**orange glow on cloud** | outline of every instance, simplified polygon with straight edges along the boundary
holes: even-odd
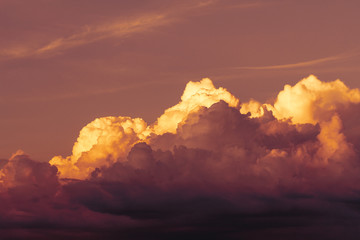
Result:
[[[257,117],[262,116],[264,108],[271,110],[277,119],[290,119],[294,124],[301,123],[308,123],[315,124],[326,120],[330,120],[337,108],[346,106],[351,103],[360,103],[360,93],[359,89],[354,89],[350,90],[344,83],[339,80],[331,82],[322,82],[312,75],[299,81],[295,86],[285,85],[284,89],[278,94],[277,99],[274,105],[259,103],[253,100],[247,103],[243,103],[241,111],[243,114],[250,113],[252,117]]]
[[[96,119],[83,128],[73,148],[72,155],[65,158],[56,155],[49,163],[58,167],[61,177],[85,179],[97,168],[108,167],[118,161],[125,161],[130,149],[138,142],[148,142],[151,138],[167,133],[176,134],[179,127],[188,119],[190,114],[195,113],[204,107],[208,108],[217,102],[224,101],[230,107],[238,109],[239,100],[224,88],[215,88],[210,79],[205,78],[198,82],[189,82],[186,87],[179,103],[167,109],[157,120],[154,124],[150,125],[140,118],[133,119],[128,117],[105,117]],[[319,146],[312,164],[319,165],[327,164],[329,159],[339,159],[345,154],[351,154],[351,146],[342,133],[342,122],[337,113],[337,109],[344,107],[351,103],[360,103],[360,93],[358,89],[350,89],[339,80],[331,82],[320,82],[315,76],[311,75],[293,86],[285,85],[284,89],[278,95],[274,105],[268,103],[262,104],[254,100],[241,104],[240,113],[245,114],[250,113],[249,118],[259,118],[263,116],[266,110],[271,111],[275,118],[281,121],[289,119],[293,125],[304,124],[319,124],[320,132],[317,137]],[[280,125],[269,125],[266,131],[272,134],[283,131]],[[281,156],[286,153],[273,149],[267,157]],[[298,147],[298,154],[302,155],[302,150]]]
[[[253,118],[262,116],[265,108],[272,111],[273,115],[279,120],[290,119],[293,124],[320,124],[320,132],[318,139],[321,145],[317,152],[317,160],[323,163],[327,162],[329,158],[333,158],[342,153],[350,152],[350,147],[341,131],[342,125],[341,119],[337,116],[337,110],[347,106],[351,103],[360,103],[360,93],[359,89],[349,89],[344,83],[339,80],[328,82],[319,81],[315,76],[311,75],[303,79],[293,86],[285,85],[284,89],[278,94],[277,99],[274,105],[266,104],[261,104],[253,100],[242,105],[241,112],[244,114],[249,112]]]
[[[360,108],[358,89],[349,89],[339,80],[331,82],[322,82],[312,75],[293,86],[287,85],[279,94],[274,104],[268,103],[262,104],[254,100],[243,104],[224,88],[216,88],[210,79],[188,83],[179,103],[167,109],[154,123],[149,125],[141,118],[119,117],[100,117],[89,123],[81,130],[70,157],[55,156],[49,162],[36,162],[19,149],[10,159],[0,159],[0,199],[4,207],[0,209],[1,216],[9,222],[18,217],[21,223],[27,223],[28,219],[35,222],[40,218],[47,224],[55,219],[60,219],[59,226],[63,226],[63,222],[80,223],[91,227],[92,220],[103,229],[104,223],[123,228],[119,217],[130,221],[132,229],[138,225],[149,227],[149,211],[151,220],[155,219],[156,224],[168,223],[170,219],[194,213],[202,218],[218,214],[239,213],[242,220],[249,214],[251,220],[270,212],[286,213],[284,220],[287,230],[289,216],[298,220],[299,211],[311,211],[310,218],[317,212],[328,222],[329,211],[343,219],[344,209],[337,213],[338,203],[333,199],[343,199],[341,204],[359,199],[359,146],[358,113]],[[353,221],[353,204],[347,208],[349,212],[349,221]],[[195,224],[190,216],[184,220],[186,226]],[[300,208],[293,213],[294,207]],[[228,221],[234,222],[232,216]]]
[[[238,106],[239,100],[230,93],[225,89],[221,87],[217,89],[209,78],[205,78],[198,82],[189,82],[186,86],[180,102],[176,105],[166,110],[163,115],[159,117],[156,123],[153,128],[155,134],[162,134],[168,132],[175,133],[179,123],[185,120],[190,113],[197,110],[201,107],[209,107],[215,103],[222,100],[229,104],[229,106],[234,107]]]
[[[0,240],[47,239],[87,240],[96,239],[117,240],[217,239],[286,240],[297,238],[309,240],[332,239],[360,240],[360,84],[358,80],[360,59],[359,1],[213,0],[183,0],[177,1],[155,0],[138,1],[0,0],[1,37],[0,42],[0,122]]]
[[[65,158],[57,155],[50,160],[50,164],[58,167],[62,177],[67,178],[78,178],[83,179],[89,176],[89,174],[97,168],[102,167],[109,166],[115,162],[126,158],[129,151],[134,144],[140,141],[145,141],[152,134],[160,135],[166,133],[175,133],[178,126],[182,121],[186,120],[189,114],[196,111],[201,107],[209,107],[213,104],[222,100],[226,102],[232,107],[236,107],[240,101],[223,88],[215,88],[211,80],[206,77],[199,82],[189,82],[186,87],[179,103],[165,111],[152,126],[147,126],[144,120],[139,118],[133,119],[126,117],[109,117],[97,118],[82,129],[76,143],[73,147],[72,155]]]
[[[285,118],[291,118],[293,123],[310,123],[315,124],[322,121],[330,120],[337,108],[345,106],[351,103],[360,103],[360,91],[357,89],[350,90],[344,83],[339,80],[331,82],[322,82],[312,75],[302,80],[294,86],[285,85],[284,90],[280,92],[274,105],[273,113],[278,119]]]
[[[51,159],[50,164],[57,166],[61,173],[62,177],[81,178],[85,178],[98,167],[105,166],[109,166],[120,159],[125,159],[128,152],[134,143],[145,139],[150,133],[145,122],[141,118],[132,119],[128,117],[104,117],[102,118],[97,118],[82,129],[78,138],[73,147],[72,155],[68,157],[64,158],[57,156]]]

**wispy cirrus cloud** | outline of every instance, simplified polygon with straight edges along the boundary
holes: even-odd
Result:
[[[169,18],[167,18],[166,14],[153,14],[151,15],[143,16],[127,21],[118,21],[107,23],[102,25],[94,26],[85,26],[82,31],[73,35],[67,37],[55,39],[41,48],[35,50],[34,54],[41,54],[46,53],[57,50],[61,50],[91,43],[105,39],[113,37],[124,37],[128,35],[137,33],[141,32],[169,23]]]
[[[77,32],[46,41],[43,43],[34,43],[30,44],[26,43],[0,49],[0,59],[14,59],[30,57],[38,57],[51,54],[55,54],[65,50],[77,47],[112,38],[123,38],[128,37],[134,34],[153,30],[157,27],[167,25],[174,22],[182,15],[192,10],[197,9],[204,8],[215,3],[217,1],[199,1],[194,3],[176,7],[169,8],[162,11],[139,14],[138,16],[134,16],[118,19],[113,19],[106,22],[90,24],[79,27]]]
[[[79,26],[78,30],[73,33],[61,36],[56,38],[45,40],[36,39],[30,43],[18,44],[14,46],[0,48],[0,60],[15,59],[30,57],[41,57],[56,54],[69,49],[82,46],[104,40],[114,38],[124,38],[135,34],[153,30],[158,27],[165,26],[179,21],[192,14],[196,11],[196,14],[204,14],[226,8],[250,8],[264,6],[262,2],[234,4],[225,4],[225,7],[219,0],[210,0],[206,1],[201,1],[187,2],[169,7],[161,11],[155,11],[141,14],[121,19],[117,18],[100,23],[90,23],[84,26]]]
[[[45,55],[54,53],[71,48],[93,43],[101,40],[108,39],[113,37],[120,38],[152,29],[159,26],[167,24],[171,21],[165,14],[157,13],[159,14],[151,14],[134,18],[130,20],[115,20],[104,24],[94,25],[87,25],[81,28],[77,33],[64,37],[60,37],[49,41],[49,42],[38,47],[31,47],[25,45],[2,49],[0,51],[0,56],[7,58],[20,58]]]
[[[332,56],[316,59],[305,61],[295,63],[285,64],[276,65],[260,66],[249,66],[235,67],[235,69],[244,70],[271,70],[290,69],[297,68],[306,67],[327,63],[339,61],[351,58],[359,55],[359,51],[353,51],[350,53],[344,53]]]
[[[169,85],[174,83],[162,81],[148,81],[150,82],[137,83],[124,86],[114,86],[110,88],[94,89],[83,89],[81,92],[77,91],[68,92],[52,94],[40,95],[36,96],[18,97],[16,99],[12,98],[0,97],[0,104],[6,104],[10,102],[22,103],[27,102],[25,103],[33,102],[35,103],[40,102],[51,101],[71,99],[76,99],[84,97],[95,96],[99,96],[107,94],[111,94],[126,91],[142,88],[155,85]]]

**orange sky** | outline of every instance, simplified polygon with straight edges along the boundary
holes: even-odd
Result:
[[[226,87],[243,102],[253,98],[264,101],[274,97],[285,84],[293,84],[312,73],[324,81],[332,81],[339,78],[351,88],[360,88],[358,77],[360,59],[359,2],[334,0],[322,1],[271,1],[135,1],[102,1],[96,0],[70,1],[36,0],[30,1],[0,0],[0,134],[0,158],[7,158],[19,148],[36,159],[47,161],[55,155],[68,156],[81,128],[98,116],[120,116],[140,117],[151,123],[167,108],[177,103],[187,81],[198,81],[205,77],[210,77],[216,86]]]

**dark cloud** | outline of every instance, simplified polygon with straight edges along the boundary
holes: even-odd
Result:
[[[178,134],[166,134],[155,137],[150,144],[138,143],[131,149],[126,162],[119,162],[107,168],[97,169],[91,180],[73,182],[63,187],[65,193],[69,198],[71,203],[81,205],[95,212],[127,217],[142,222],[143,226],[139,228],[130,228],[120,231],[128,239],[166,239],[170,236],[176,239],[184,238],[217,239],[263,239],[265,235],[270,239],[338,239],[344,236],[349,239],[356,239],[360,218],[358,205],[360,197],[353,173],[348,166],[330,165],[319,168],[312,166],[310,158],[308,163],[299,161],[296,156],[299,149],[305,149],[311,157],[311,151],[318,147],[317,137],[320,127],[307,124],[295,126],[286,121],[281,122],[272,117],[270,113],[259,119],[251,119],[221,102],[191,115],[179,129]],[[334,167],[343,167],[351,175],[334,175]]]
[[[91,155],[86,151],[80,155],[96,167],[86,179],[61,178],[57,168],[49,163],[34,161],[19,150],[10,160],[0,160],[0,233],[3,239],[200,239],[357,239],[359,235],[360,214],[359,159],[359,104],[352,103],[338,109],[333,107],[328,118],[315,124],[295,124],[289,119],[277,119],[272,111],[265,109],[262,116],[253,118],[240,112],[238,107],[231,107],[223,100],[208,107],[199,107],[185,115],[185,119],[178,123],[176,133],[150,134],[146,141],[126,145],[124,136],[133,136],[137,125],[132,126],[130,120],[119,125],[108,123],[105,128],[88,126],[90,132],[95,129],[100,133],[93,140],[104,140],[110,146],[106,155],[101,147],[108,148],[107,144],[90,146]],[[126,159],[121,155],[115,161],[111,151],[126,151],[118,147],[120,142],[129,148]],[[105,165],[97,165],[96,161],[110,163]],[[115,134],[113,126],[120,130]],[[62,161],[71,161],[70,157]]]

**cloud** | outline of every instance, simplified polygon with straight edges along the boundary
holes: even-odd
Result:
[[[215,113],[213,117],[220,116],[217,121],[210,122],[206,120],[200,121],[198,113],[218,102],[223,101],[230,107],[234,108],[238,116],[234,116],[234,121],[227,124],[235,127],[244,123],[233,123],[239,120],[250,121],[246,115],[250,110],[250,119],[255,122],[267,113],[272,115],[274,119],[272,124],[267,123],[267,132],[273,134],[274,130],[279,135],[283,130],[284,124],[274,124],[280,121],[288,121],[291,125],[300,126],[308,124],[318,125],[320,129],[316,139],[317,145],[316,154],[312,156],[313,164],[326,164],[331,158],[341,159],[344,155],[352,153],[351,146],[342,132],[342,121],[338,114],[338,110],[360,102],[360,92],[357,88],[351,90],[339,80],[331,82],[322,82],[312,75],[298,82],[295,86],[285,85],[284,90],[279,93],[274,105],[268,103],[262,104],[253,100],[248,103],[242,103],[239,111],[239,100],[224,88],[215,88],[211,80],[206,78],[198,82],[189,82],[186,87],[179,103],[168,109],[159,117],[155,123],[148,125],[141,118],[133,119],[126,117],[107,117],[96,119],[81,130],[78,140],[74,145],[72,155],[68,157],[55,156],[50,162],[58,168],[62,177],[86,179],[97,168],[107,167],[118,161],[125,161],[127,155],[134,144],[143,141],[161,146],[168,146],[167,150],[171,150],[175,145],[181,145],[209,150],[222,148],[226,138],[220,137],[232,135],[228,133],[219,133],[218,136],[206,135],[215,131],[220,123],[226,119]],[[244,135],[247,131],[239,133],[239,138],[231,139],[229,143],[251,141],[253,134],[258,131],[250,125],[246,128],[253,129],[251,134]],[[190,122],[197,125],[188,130]],[[217,138],[220,145],[215,141],[206,141],[212,139]],[[279,136],[276,142],[285,137]],[[162,137],[162,135],[168,136],[169,139]],[[199,138],[196,137],[199,132]],[[305,150],[309,151],[306,146]]]
[[[246,2],[242,3],[223,3],[217,0],[199,0],[195,1],[184,1],[177,3],[168,4],[166,8],[154,10],[146,11],[142,13],[134,14],[127,16],[116,17],[110,18],[105,21],[99,21],[93,23],[89,22],[80,26],[75,26],[71,32],[58,34],[58,37],[48,37],[52,31],[38,33],[42,39],[37,38],[24,42],[15,41],[12,38],[12,43],[7,46],[0,48],[0,60],[18,59],[55,56],[71,49],[110,39],[121,39],[130,37],[136,34],[150,32],[160,27],[167,26],[181,21],[194,14],[199,15],[213,13],[222,9],[247,8],[261,7],[270,3],[260,2],[250,3]],[[71,25],[76,25],[76,22],[72,22]],[[155,0],[154,6],[158,5]]]
[[[99,89],[100,88],[94,89],[84,90],[80,93],[77,91],[68,92],[68,93],[49,94],[41,96],[19,97],[15,99],[11,99],[12,102],[24,103],[25,102],[29,103],[30,102],[35,102],[35,103],[39,102],[59,100],[70,99],[77,99],[82,97],[93,96],[97,96],[127,91],[129,90],[141,88],[156,84],[159,85],[165,85],[170,83],[162,81],[148,81],[148,82],[133,84],[125,85],[118,87]],[[8,98],[0,98],[0,104],[8,102],[11,100]]]
[[[249,66],[237,67],[234,69],[245,70],[274,70],[289,69],[305,67],[317,65],[321,64],[326,63],[334,62],[346,59],[359,55],[358,51],[353,52],[349,53],[344,53],[332,56],[316,59],[307,61],[288,64],[277,65],[263,66]]]
[[[34,54],[42,54],[58,50],[62,50],[83,45],[88,44],[112,37],[124,37],[128,35],[144,31],[168,23],[165,15],[159,14],[152,14],[154,15],[143,16],[127,21],[117,21],[109,23],[103,25],[93,26],[86,26],[83,31],[65,38],[59,38],[52,41],[48,44],[36,50]]]
[[[166,110],[163,115],[158,118],[156,123],[154,126],[154,132],[157,134],[162,134],[168,132],[175,133],[179,123],[185,120],[190,113],[197,110],[200,107],[209,107],[213,104],[221,100],[225,101],[232,107],[236,107],[240,101],[225,89],[220,87],[221,88],[216,89],[210,79],[205,78],[198,82],[191,82],[191,81],[187,84],[181,99],[180,103]]]
[[[75,142],[71,156],[64,158],[57,156],[51,159],[50,164],[57,166],[60,172],[63,177],[68,177],[85,178],[98,167],[108,166],[122,158],[125,158],[132,145],[138,141],[143,139],[150,134],[146,124],[141,118],[132,119],[128,117],[102,117],[94,120],[82,129],[76,143]]]
[[[250,103],[242,103],[226,89],[214,86],[210,79],[188,83],[179,103],[165,111],[155,123],[148,124],[140,118],[118,117],[105,117],[96,119],[82,129],[69,157],[56,156],[48,163],[40,163],[32,160],[20,151],[4,163],[0,172],[1,187],[0,200],[10,207],[0,207],[0,222],[5,228],[5,236],[10,236],[9,227],[27,229],[23,236],[36,238],[35,227],[45,238],[60,233],[70,239],[94,239],[98,238],[115,239],[166,239],[170,236],[176,238],[237,239],[291,239],[295,235],[302,239],[337,239],[344,236],[348,239],[357,239],[360,220],[360,190],[359,186],[360,158],[358,111],[360,107],[359,89],[349,89],[342,81],[322,82],[314,76],[309,76],[293,86],[287,85],[279,93],[275,103],[260,103],[253,99]]]
[[[19,46],[11,48],[3,49],[0,51],[1,55],[11,58],[20,58],[36,56],[41,56],[47,54],[53,54],[72,48],[85,45],[106,39],[113,38],[122,38],[137,33],[147,31],[156,27],[164,25],[169,23],[169,19],[163,14],[151,14],[142,16],[127,20],[115,20],[104,24],[94,25],[87,25],[84,27],[77,33],[68,36],[55,39],[38,48],[23,46]]]
[[[277,118],[292,118],[293,123],[312,123],[314,124],[319,122],[328,120],[339,109],[353,103],[360,103],[360,91],[357,89],[350,90],[344,83],[339,80],[328,82],[322,82],[312,75],[302,80],[294,86],[285,85],[284,90],[279,93],[276,102],[275,102],[273,111]]]
[[[39,57],[56,55],[66,50],[113,38],[124,38],[139,33],[147,32],[159,27],[171,24],[177,21],[183,15],[190,12],[195,9],[199,9],[204,8],[216,3],[218,1],[197,1],[189,3],[181,4],[176,4],[160,11],[156,11],[135,15],[125,18],[115,18],[106,22],[100,23],[88,24],[78,28],[77,32],[46,41],[41,40],[35,41],[31,44],[21,44],[0,49],[0,57],[7,59],[14,59],[30,57]]]
[[[74,145],[72,155],[65,158],[57,155],[49,162],[57,167],[63,177],[74,177],[84,179],[93,171],[97,168],[107,166],[121,159],[125,159],[132,145],[140,141],[146,141],[153,134],[157,135],[170,132],[175,133],[178,126],[181,122],[186,120],[189,114],[196,112],[199,108],[204,106],[209,107],[214,103],[223,100],[233,107],[237,106],[239,101],[224,88],[220,88],[216,89],[210,79],[205,78],[199,82],[189,82],[186,86],[180,102],[176,105],[166,110],[163,115],[159,117],[155,123],[149,126],[140,118],[134,119],[127,117],[107,117],[99,118],[90,123],[81,130],[79,137]]]
[[[351,153],[351,144],[347,143],[346,139],[342,133],[342,121],[338,115],[339,109],[347,108],[353,103],[357,104],[360,103],[360,93],[359,89],[349,89],[344,83],[339,80],[328,82],[322,82],[312,75],[298,82],[295,86],[285,85],[284,90],[279,93],[273,106],[269,104],[262,105],[253,101],[243,104],[243,113],[249,112],[253,116],[259,116],[266,109],[270,109],[277,119],[288,119],[295,124],[319,124],[321,131],[317,138],[322,146],[318,149],[317,154],[318,160],[327,162],[329,158],[334,157],[340,152]]]

